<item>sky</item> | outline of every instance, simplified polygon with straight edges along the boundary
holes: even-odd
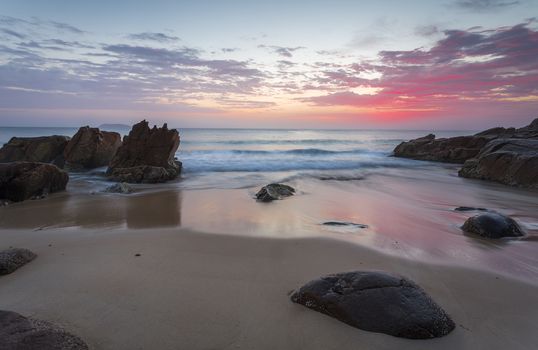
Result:
[[[334,1],[247,1],[221,0],[171,1],[167,0],[129,1],[0,0],[0,126],[75,126],[108,123],[132,123],[145,118],[155,123],[167,122],[174,127],[418,129],[482,129],[495,126],[524,126],[538,115],[538,18],[538,0]]]

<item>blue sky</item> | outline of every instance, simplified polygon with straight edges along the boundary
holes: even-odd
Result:
[[[536,106],[535,91],[528,87],[534,67],[514,60],[515,55],[482,50],[469,58],[453,56],[452,67],[503,58],[506,64],[501,68],[521,71],[527,80],[517,79],[517,90],[504,80],[487,86],[506,103],[494,110],[488,109],[484,90],[480,96],[470,92],[447,101],[408,105],[403,110],[401,101],[415,99],[414,89],[401,92],[400,101],[389,101],[381,96],[384,91],[395,91],[388,68],[393,65],[408,69],[397,73],[409,75],[409,62],[389,61],[384,52],[414,52],[446,47],[445,39],[464,34],[482,36],[473,46],[502,38],[502,33],[513,35],[519,51],[528,53],[535,49],[536,20],[530,18],[538,12],[538,2],[533,0],[368,1],[65,1],[0,1],[0,91],[0,125],[15,125],[99,123],[105,121],[132,122],[142,117],[189,126],[337,127],[350,125],[360,127],[429,127],[450,128],[465,120],[474,128],[506,121],[506,111],[513,111],[514,124],[523,123]],[[487,81],[498,73],[491,70],[475,77]],[[481,115],[471,122],[462,110]],[[436,70],[431,61],[422,61],[423,68]],[[445,88],[429,96],[449,96]],[[446,63],[438,57],[434,62],[447,71]],[[469,83],[477,90],[484,84],[474,81]],[[462,46],[459,53],[472,51]],[[468,106],[471,97],[477,102]],[[437,79],[437,87],[444,83]],[[375,97],[379,104],[371,104]]]

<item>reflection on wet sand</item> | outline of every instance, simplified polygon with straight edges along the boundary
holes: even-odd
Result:
[[[135,228],[168,227],[181,226],[181,204],[182,196],[180,191],[168,191],[164,192],[155,192],[144,195],[128,197],[124,202],[125,210],[125,221],[128,228]]]
[[[15,229],[44,229],[54,227],[77,227],[84,228],[113,227],[143,228],[154,227],[173,227],[181,225],[181,192],[177,190],[169,190],[165,192],[154,192],[131,195],[97,194],[77,194],[63,193],[50,196],[47,200],[30,201],[12,204],[0,209],[0,227]]]

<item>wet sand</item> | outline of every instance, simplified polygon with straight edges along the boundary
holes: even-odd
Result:
[[[538,193],[492,183],[458,178],[452,166],[436,166],[422,169],[400,169],[389,172],[370,174],[360,180],[343,181],[325,180],[309,177],[291,178],[286,182],[297,188],[299,194],[288,199],[271,203],[257,203],[252,199],[259,187],[229,188],[188,189],[201,185],[188,178],[175,183],[134,186],[137,192],[131,195],[106,194],[97,192],[106,185],[73,180],[67,192],[56,194],[43,201],[29,201],[0,208],[0,228],[42,230],[73,227],[83,229],[120,229],[181,228],[199,231],[254,237],[296,238],[301,237],[320,237],[340,239],[394,256],[427,263],[439,263],[479,269],[527,280],[538,280]],[[525,238],[491,241],[463,234],[460,227],[467,218],[478,213],[453,211],[458,206],[484,207],[513,217],[529,232]],[[320,223],[334,220],[352,222],[368,225],[367,229],[326,227]]]
[[[299,238],[293,239],[255,238],[199,233],[186,230],[161,228],[136,230],[116,229],[55,229],[39,231],[19,230],[0,230],[0,247],[20,246],[32,249],[39,255],[37,259],[14,273],[0,278],[0,308],[59,323],[72,332],[81,336],[94,349],[398,349],[531,349],[538,341],[535,329],[538,312],[538,285],[523,282],[487,272],[418,262],[385,255],[373,250],[343,241],[325,238]],[[450,314],[457,324],[455,331],[443,338],[428,340],[407,340],[359,330],[290,302],[288,293],[311,279],[327,273],[358,269],[394,271],[415,280]]]

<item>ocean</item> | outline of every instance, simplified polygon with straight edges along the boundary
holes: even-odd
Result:
[[[359,177],[366,172],[405,167],[423,166],[424,163],[406,159],[390,157],[392,151],[400,142],[425,135],[433,131],[371,130],[292,130],[270,129],[180,129],[181,144],[175,156],[183,163],[183,180],[182,187],[247,187],[267,180],[275,181],[304,176],[346,178]],[[30,137],[50,135],[74,136],[78,128],[61,127],[63,128],[0,127],[0,143],[5,144],[12,136]],[[473,133],[469,131],[444,131],[436,133],[439,138]],[[111,130],[124,135],[128,133],[128,128],[115,127]]]
[[[534,241],[538,236],[538,202],[535,191],[520,189],[485,181],[464,179],[457,176],[459,165],[403,159],[390,156],[394,147],[403,141],[426,135],[432,131],[344,130],[180,129],[181,143],[176,157],[183,162],[183,171],[179,179],[163,184],[133,184],[135,193],[129,195],[109,194],[101,191],[112,184],[104,175],[105,168],[71,174],[66,191],[53,194],[48,199],[11,204],[0,209],[0,228],[41,230],[67,228],[133,229],[174,228],[182,227],[200,232],[274,238],[325,237],[345,240],[390,254],[414,260],[478,267],[523,278],[538,278],[538,263]],[[457,206],[483,207],[514,217],[529,234],[526,238],[507,241],[490,242],[462,234],[461,226],[468,217],[477,213],[454,211]],[[294,197],[271,203],[257,203],[254,198],[259,188],[271,182],[285,182],[298,190]],[[73,135],[78,128],[0,128],[0,142],[5,144],[12,136]],[[345,221],[365,225],[369,228],[346,227],[336,228],[320,225],[326,221]],[[435,132],[439,138],[474,133],[467,131]],[[123,135],[128,132],[128,128],[115,129]]]

